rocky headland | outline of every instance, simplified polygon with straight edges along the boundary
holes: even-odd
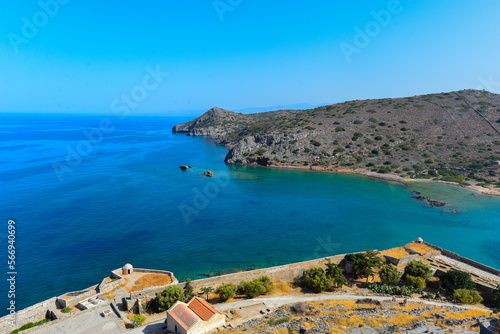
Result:
[[[478,90],[464,90],[460,91],[409,97],[351,101],[305,110],[283,110],[252,114],[241,114],[215,107],[193,120],[173,127],[173,133],[185,133],[189,136],[208,136],[229,148],[224,162],[231,164],[323,170],[354,173],[396,181],[423,180],[445,182],[468,187],[475,190],[494,195],[500,195],[500,95]]]

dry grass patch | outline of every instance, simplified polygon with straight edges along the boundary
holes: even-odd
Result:
[[[438,250],[434,248],[425,244],[413,242],[406,245],[404,246],[407,247],[407,248],[420,253],[423,254],[428,253],[432,253],[437,251]]]
[[[147,274],[143,276],[136,280],[134,286],[131,288],[129,292],[139,291],[145,288],[153,287],[158,286],[163,286],[171,283],[171,279],[168,275],[160,274]]]
[[[274,295],[297,295],[301,294],[300,290],[296,288],[293,287],[290,282],[278,280],[278,281],[273,283],[275,288],[273,294]]]
[[[410,254],[407,250],[402,247],[396,247],[398,248],[394,248],[386,250],[380,252],[380,255],[385,255],[393,257],[398,259],[407,256],[411,255]]]

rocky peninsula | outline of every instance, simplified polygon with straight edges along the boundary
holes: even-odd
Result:
[[[189,136],[209,136],[229,149],[224,161],[228,164],[335,171],[360,174],[399,182],[412,181],[437,181],[463,186],[489,194],[500,195],[500,95],[478,90],[463,90],[459,91],[400,98],[392,98],[372,100],[356,100],[305,110],[283,110],[252,114],[241,114],[215,107],[193,120],[173,127],[173,133],[185,133]]]

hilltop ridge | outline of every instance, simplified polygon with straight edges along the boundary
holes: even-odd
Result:
[[[500,95],[485,91],[471,90],[458,91],[409,97],[351,101],[305,110],[283,110],[252,114],[241,114],[214,107],[195,120],[174,126],[173,132],[196,136],[210,136],[229,149],[225,160],[227,164],[256,165],[270,167],[285,167],[358,171],[362,170],[379,174],[390,174],[408,178],[431,179],[492,188],[500,186],[499,166],[494,163],[500,160]]]

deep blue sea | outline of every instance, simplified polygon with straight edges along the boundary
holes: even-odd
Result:
[[[500,267],[500,198],[478,196],[467,190],[442,185],[422,184],[407,187],[344,174],[231,166],[224,165],[225,147],[218,146],[210,139],[170,133],[172,126],[189,119],[164,117],[129,117],[123,120],[110,115],[108,123],[102,116],[11,115],[3,113],[0,117],[0,204],[2,269],[7,277],[7,221],[12,218],[16,223],[16,301],[18,309],[68,291],[79,290],[98,283],[113,270],[128,262],[137,267],[170,270],[180,279],[202,277],[204,273],[222,270],[271,266],[371,248],[384,249],[402,245],[418,237],[494,267]],[[450,202],[458,213],[446,212],[451,208],[431,208],[410,197],[414,188],[436,199]],[[8,286],[2,278],[0,287],[1,315],[6,314]],[[215,178],[200,177],[206,169],[214,170]],[[194,166],[188,171],[182,172],[178,167],[184,164]]]

